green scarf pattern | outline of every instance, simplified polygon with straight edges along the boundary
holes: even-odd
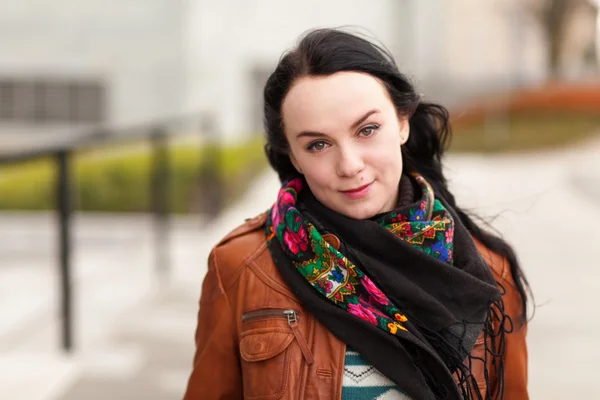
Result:
[[[339,307],[393,335],[407,330],[405,323],[407,318],[399,307],[392,302],[368,276],[339,251],[327,242],[313,224],[308,221],[296,207],[298,196],[304,184],[301,179],[297,178],[284,183],[270,212],[266,227],[268,243],[279,245],[301,275],[322,295]],[[432,188],[424,178],[417,174],[411,174],[422,191],[421,200],[399,212],[390,212],[379,220],[380,225],[401,239],[432,257],[449,264],[453,264],[453,248],[454,220],[440,201],[435,198]]]

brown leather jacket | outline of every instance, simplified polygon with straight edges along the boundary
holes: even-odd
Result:
[[[249,220],[228,234],[211,252],[208,271],[203,283],[196,336],[196,351],[193,367],[184,400],[246,399],[251,400],[296,399],[341,399],[346,346],[306,311],[279,274],[267,249],[264,231],[265,213]],[[506,337],[504,400],[527,400],[527,367],[526,326],[519,326],[520,301],[506,261],[477,243],[478,249],[493,270],[497,280],[507,289],[504,298],[506,310],[515,322],[515,330]],[[491,388],[486,386],[481,362],[472,366],[480,391],[496,391],[496,376],[490,376]],[[479,339],[472,352],[483,357],[483,338]],[[334,246],[339,246],[339,241],[334,235],[325,235],[325,239]]]

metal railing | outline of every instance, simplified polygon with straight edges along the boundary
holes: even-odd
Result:
[[[206,140],[216,140],[216,131],[200,117],[195,118],[182,118],[126,129],[110,129],[98,128],[74,139],[67,139],[35,147],[30,145],[19,149],[0,150],[0,166],[49,157],[53,158],[57,172],[55,184],[58,248],[58,265],[60,277],[60,293],[59,306],[61,322],[60,327],[61,347],[67,352],[71,352],[74,347],[73,333],[72,254],[72,225],[74,181],[72,176],[73,168],[73,154],[77,151],[125,142],[151,141],[152,147],[152,157],[151,178],[149,192],[153,217],[154,232],[155,266],[158,274],[167,274],[169,269],[169,224],[170,194],[169,189],[171,160],[168,149],[170,137],[182,135],[185,130],[180,127],[191,125]],[[220,164],[218,154],[211,154],[213,168],[208,173],[214,175],[211,179],[205,179],[211,187],[206,189],[217,193],[216,199],[223,199],[219,168]],[[213,201],[210,209],[204,210],[207,217],[215,217],[223,206],[222,201],[217,203]]]

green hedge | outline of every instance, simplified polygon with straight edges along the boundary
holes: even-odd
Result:
[[[76,209],[84,211],[137,212],[149,211],[151,207],[150,192],[152,165],[152,154],[149,148],[137,145],[128,149],[114,148],[80,152],[74,155],[74,199]],[[262,138],[257,138],[242,144],[220,148],[208,145],[201,146],[177,144],[169,147],[170,171],[169,187],[171,211],[182,213],[203,209],[203,201],[214,187],[207,186],[206,175],[212,176],[222,183],[224,197],[230,201],[245,191],[248,183],[266,164],[262,148]],[[56,171],[54,160],[48,158],[0,167],[0,210],[47,210],[55,207],[55,185]]]
[[[451,152],[495,153],[506,152],[539,151],[568,146],[591,138],[600,134],[600,116],[586,113],[566,112],[543,113],[539,112],[514,112],[501,117],[491,118],[486,123],[481,121],[470,124],[459,124],[453,128],[452,142],[450,148]]]

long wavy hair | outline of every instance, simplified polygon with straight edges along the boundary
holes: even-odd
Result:
[[[422,101],[409,79],[400,72],[392,56],[385,48],[359,36],[338,29],[320,29],[311,31],[303,37],[295,48],[284,55],[267,81],[264,90],[264,124],[266,136],[265,152],[269,162],[282,181],[300,176],[292,164],[289,155],[289,145],[285,137],[281,106],[294,81],[303,76],[326,76],[343,71],[352,71],[370,74],[384,84],[399,115],[409,116],[410,132],[409,140],[401,147],[405,172],[417,172],[426,178],[436,193],[452,207],[471,234],[492,251],[506,258],[522,303],[521,321],[526,321],[528,297],[532,293],[513,249],[507,242],[475,223],[471,214],[460,208],[448,187],[442,166],[442,158],[450,143],[451,135],[448,112],[443,106]]]

